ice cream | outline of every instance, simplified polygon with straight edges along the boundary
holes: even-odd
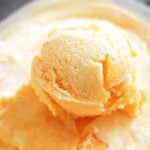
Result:
[[[139,111],[144,99],[139,89],[142,89],[147,99],[150,99],[150,51],[149,24],[144,25],[142,21],[123,10],[104,3],[100,0],[94,1],[77,1],[75,0],[50,4],[38,1],[38,5],[31,6],[31,13],[29,7],[24,9],[30,15],[23,15],[23,18],[14,19],[14,25],[9,23],[8,27],[4,27],[7,32],[2,29],[0,36],[0,137],[0,150],[14,150],[18,149],[25,150],[89,150],[117,150],[128,149],[133,150],[137,149],[144,150],[149,150],[150,144],[150,105],[149,101],[144,106],[140,114],[136,117],[131,117],[127,114],[136,115]],[[32,69],[32,74],[29,73]],[[44,43],[41,50],[42,43]]]
[[[134,59],[135,55],[135,52],[126,32],[122,29],[109,22],[89,19],[72,19],[70,20],[62,21],[53,25],[48,38],[44,44],[39,55],[34,57],[32,68],[32,84],[36,92],[38,86],[50,99],[46,101],[42,97],[40,101],[46,102],[50,109],[52,109],[51,103],[54,102],[67,111],[78,116],[91,116],[107,114],[118,109],[124,109],[132,115],[136,115],[143,101],[141,94],[136,86],[136,71]],[[40,92],[36,93],[41,97],[39,94]]]
[[[44,149],[52,150],[56,150],[60,149],[67,150],[76,150],[72,148],[76,145],[77,134],[75,131],[65,127],[65,126],[64,122],[62,122],[57,118],[53,117],[46,105],[38,101],[38,97],[36,96],[34,91],[30,85],[26,85],[28,86],[24,86],[18,91],[17,91],[16,95],[10,98],[5,99],[5,101],[1,99],[0,104],[0,150],[14,150],[19,149],[26,150],[46,150]]]

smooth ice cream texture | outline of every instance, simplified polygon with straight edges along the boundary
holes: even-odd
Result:
[[[32,67],[32,85],[37,94],[40,98],[40,100],[46,103],[52,111],[54,105],[51,104],[54,103],[71,113],[77,116],[91,116],[107,114],[118,109],[124,110],[131,115],[137,115],[144,100],[143,96],[136,85],[136,73],[135,60],[136,54],[133,48],[127,32],[115,25],[107,21],[102,21],[91,19],[72,19],[57,23],[53,26],[46,41],[43,45],[40,54],[34,57]],[[43,93],[48,100],[44,100],[44,97],[39,94]],[[40,88],[41,92],[38,92]]]

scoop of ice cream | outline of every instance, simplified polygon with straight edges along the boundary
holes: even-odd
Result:
[[[48,39],[44,44],[39,55],[34,57],[32,68],[32,83],[37,83],[32,87],[36,90],[37,85],[42,89],[45,94],[49,96],[49,101],[47,101],[48,107],[52,100],[69,112],[79,116],[92,116],[102,114],[107,114],[117,109],[126,109],[131,114],[136,114],[141,102],[141,95],[136,88],[134,56],[134,51],[128,38],[126,33],[121,29],[110,22],[104,21],[85,19],[74,19],[60,22],[53,26]],[[41,101],[45,102],[44,100],[41,97]]]

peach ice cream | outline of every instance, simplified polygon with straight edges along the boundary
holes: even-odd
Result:
[[[134,59],[136,54],[128,37],[128,34],[122,29],[109,22],[89,19],[72,19],[57,23],[52,27],[47,40],[43,45],[40,54],[34,57],[32,68],[32,85],[36,92],[38,86],[48,98],[47,102],[42,98],[39,99],[52,108],[51,103],[55,103],[62,108],[75,115],[80,116],[93,116],[97,115],[108,114],[118,109],[122,109],[130,113],[130,115],[135,115],[139,112],[140,107],[143,102],[141,93],[136,86],[136,69]],[[36,93],[41,97],[39,91]]]
[[[14,150],[18,149],[25,150],[90,150],[119,150],[128,149],[133,150],[137,149],[144,150],[149,150],[150,144],[150,105],[149,101],[150,97],[150,35],[149,24],[145,24],[145,21],[137,18],[116,5],[102,3],[102,1],[87,1],[69,1],[52,3],[36,2],[39,6],[31,3],[31,8],[25,6],[24,10],[28,13],[13,20],[15,24],[11,21],[1,30],[0,39],[0,150]],[[146,105],[140,110],[145,98],[147,101]],[[144,97],[140,89],[144,92]],[[21,11],[17,13],[21,14]],[[130,117],[137,115],[136,117]]]

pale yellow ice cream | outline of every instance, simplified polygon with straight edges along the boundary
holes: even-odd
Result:
[[[56,102],[60,106],[69,112],[79,116],[92,116],[102,114],[107,114],[117,109],[126,109],[132,115],[137,114],[142,102],[142,98],[141,94],[136,87],[136,79],[135,75],[136,71],[134,62],[135,52],[126,32],[109,22],[89,19],[72,19],[57,23],[53,26],[49,34],[48,40],[44,43],[40,54],[34,58],[32,68],[32,84],[35,91],[40,88],[45,93],[49,100],[44,100],[44,97],[40,96],[39,89],[37,93],[41,98],[41,101],[46,102],[48,106],[52,109],[51,103]]]
[[[121,150],[128,149],[133,150],[137,149],[142,150],[149,150],[150,144],[150,105],[149,101],[144,106],[140,114],[136,117],[130,117],[125,111],[132,115],[137,114],[144,99],[142,98],[138,88],[142,89],[148,100],[150,99],[150,46],[150,35],[149,24],[145,25],[142,22],[123,10],[112,6],[106,5],[101,0],[85,1],[78,0],[55,3],[49,5],[42,0],[39,6],[35,5],[31,12],[27,11],[30,15],[23,15],[22,19],[16,19],[14,25],[9,23],[8,27],[4,27],[7,32],[2,29],[0,36],[0,150],[60,150]],[[67,20],[70,18],[96,18],[99,20],[105,19],[111,22],[115,25],[105,21],[90,20],[84,19],[77,19]],[[30,75],[32,59],[35,55],[32,71],[32,80],[30,79]],[[41,46],[49,32],[49,36],[41,51]],[[102,114],[99,116],[91,116],[89,115]],[[52,68],[55,68],[55,74]],[[67,21],[59,21],[64,19]],[[133,59],[136,59],[136,64]]]

